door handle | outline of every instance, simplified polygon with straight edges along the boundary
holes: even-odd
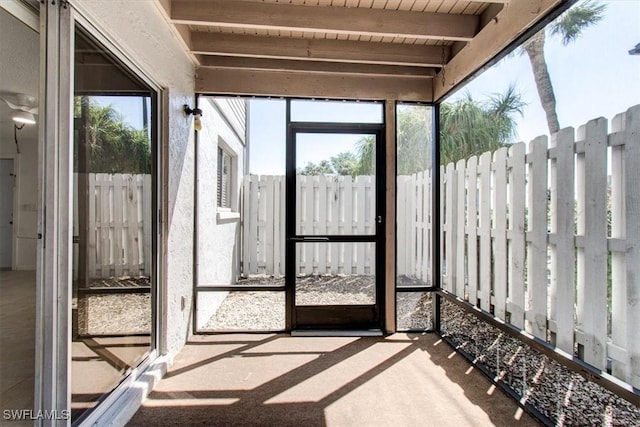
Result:
[[[295,237],[290,239],[291,241],[296,242],[324,242],[329,241],[329,237]]]
[[[380,215],[378,216],[377,217],[377,222],[378,224],[382,224],[382,216]]]

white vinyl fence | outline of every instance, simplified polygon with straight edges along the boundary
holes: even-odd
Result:
[[[296,226],[297,233],[303,235],[358,235],[375,233],[375,184],[373,176],[297,176],[297,193],[296,216],[299,220]],[[243,253],[241,270],[243,276],[258,274],[281,276],[285,274],[285,180],[284,176],[262,176],[250,175],[245,177],[243,184]],[[296,262],[296,274],[373,274],[375,270],[375,258],[374,245],[370,243],[302,243],[297,245]]]
[[[86,217],[87,252],[86,257],[87,277],[92,278],[100,278],[149,275],[151,267],[151,235],[152,231],[151,210],[151,175],[147,174],[88,174]],[[80,207],[74,190],[73,206],[74,212],[73,236],[80,236],[79,213]],[[74,237],[74,276],[78,276],[78,238]],[[78,188],[78,173],[74,177],[74,187]]]
[[[549,340],[560,349],[572,355],[577,347],[579,356],[586,362],[602,370],[607,369],[607,358],[611,359],[613,375],[640,388],[640,239],[640,105],[614,117],[609,134],[605,118],[595,119],[580,127],[575,136],[572,128],[562,130],[551,138],[540,137],[525,145],[521,143],[441,168],[443,233],[442,242],[443,288],[544,340]]]

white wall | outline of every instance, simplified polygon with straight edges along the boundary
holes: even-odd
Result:
[[[18,133],[20,154],[17,154],[14,139],[14,124],[9,115],[11,111],[4,102],[0,100],[0,153],[0,158],[14,158],[14,170],[17,174],[14,198],[14,222],[13,263],[16,269],[35,269],[36,257],[37,211],[36,207],[37,193],[37,149],[38,125],[26,126]],[[0,72],[0,92],[21,93],[37,96],[39,81],[39,34],[0,8]]]
[[[100,0],[83,0],[79,5],[83,12],[90,16],[90,21],[103,30],[105,34],[124,50],[155,82],[166,89],[169,104],[164,106],[164,128],[167,133],[165,140],[168,145],[168,175],[166,184],[168,196],[167,235],[168,252],[166,258],[167,288],[162,309],[166,326],[165,343],[170,359],[182,348],[191,330],[193,288],[193,244],[194,144],[192,120],[183,115],[183,104],[194,105],[194,66],[176,38],[154,1]],[[180,301],[185,296],[187,303],[184,310]]]
[[[226,99],[201,97],[198,105],[203,111],[203,128],[198,134],[197,160],[198,164],[197,185],[198,202],[197,239],[197,285],[227,285],[234,284],[239,275],[240,243],[240,189],[245,165],[245,125],[244,121],[245,101],[238,99]],[[232,165],[231,212],[217,209],[217,151],[220,146],[234,156]],[[215,313],[224,298],[224,293],[201,292],[199,296],[198,305],[198,328],[202,328]]]
[[[225,120],[230,111],[228,104],[222,100],[213,100],[209,98],[201,98],[199,106],[203,111],[203,128],[198,137],[198,284],[204,285],[233,284],[238,277],[239,247],[239,204],[240,186],[242,181],[244,160],[244,132],[240,133]],[[217,208],[217,146],[221,146],[234,156],[232,167],[232,213],[221,211]]]

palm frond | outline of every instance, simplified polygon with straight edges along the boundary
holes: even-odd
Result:
[[[590,0],[588,0],[583,3],[572,8],[558,18],[550,27],[550,33],[553,35],[558,35],[562,38],[562,42],[565,46],[578,38],[586,28],[599,22],[604,16],[604,12],[606,9],[606,4]]]

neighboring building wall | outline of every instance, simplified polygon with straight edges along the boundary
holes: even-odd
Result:
[[[166,317],[162,322],[166,329],[164,337],[169,357],[174,356],[182,347],[191,330],[193,286],[193,244],[194,222],[193,218],[194,172],[194,152],[193,119],[183,116],[183,104],[194,105],[194,67],[154,1],[98,0],[84,0],[81,4],[82,10],[91,16],[91,21],[104,31],[106,35],[124,49],[126,54],[160,85],[165,88],[169,102],[163,106],[163,130],[168,133],[164,139],[168,144],[168,176],[164,178],[168,196],[167,240],[166,274],[167,288],[162,311]],[[182,298],[187,298],[183,310]]]
[[[22,270],[35,270],[36,260],[37,208],[37,149],[38,125],[26,126],[18,132],[20,154],[17,154],[14,139],[14,123],[9,116],[10,110],[2,100],[0,121],[0,158],[14,158],[14,173],[18,173],[14,193],[14,234],[17,238],[12,242],[13,250],[13,262],[16,268]],[[39,35],[29,27],[23,24],[3,10],[0,9],[0,88],[0,92],[23,93],[34,96],[38,96],[39,80]]]
[[[197,190],[198,209],[197,232],[197,285],[227,285],[234,284],[239,275],[240,241],[240,193],[245,161],[245,101],[240,99],[226,99],[201,97],[199,106],[203,111],[203,128],[198,134],[197,161],[198,165]],[[230,209],[219,208],[217,202],[218,147],[232,155]],[[224,298],[221,293],[200,293],[198,303],[198,327],[202,327],[215,312]]]

